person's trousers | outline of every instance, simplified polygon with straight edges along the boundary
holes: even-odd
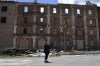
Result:
[[[45,61],[47,61],[49,53],[45,53]]]

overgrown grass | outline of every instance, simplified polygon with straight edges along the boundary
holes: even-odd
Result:
[[[4,55],[0,55],[0,58],[26,58],[31,57],[33,56],[26,55],[20,56],[16,56]]]

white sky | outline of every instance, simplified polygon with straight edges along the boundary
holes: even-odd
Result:
[[[96,4],[99,6],[100,6],[100,0],[58,0],[58,3],[71,4],[85,4],[87,2],[85,1],[90,1],[91,3]]]

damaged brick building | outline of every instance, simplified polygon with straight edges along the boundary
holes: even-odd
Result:
[[[53,49],[62,50],[70,50],[73,48],[76,50],[99,50],[100,48],[99,42],[100,32],[99,28],[100,18],[100,6],[99,8],[96,4],[92,4],[89,2],[87,2],[86,5],[68,4],[46,4],[31,2],[23,2],[5,1],[0,1],[0,48],[2,49],[14,47],[12,48],[30,48],[43,49],[43,45],[47,42],[50,44]]]

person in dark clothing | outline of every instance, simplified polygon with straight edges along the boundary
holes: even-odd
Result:
[[[48,56],[50,52],[51,47],[50,46],[47,42],[44,46],[44,50],[45,56],[45,61],[43,62],[49,62],[47,61],[48,57]]]

